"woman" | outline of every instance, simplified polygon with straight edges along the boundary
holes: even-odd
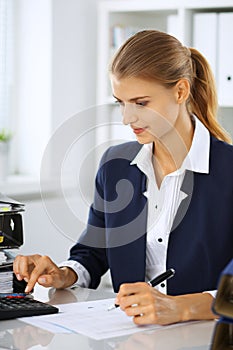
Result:
[[[110,73],[113,93],[122,110],[123,123],[130,126],[135,134],[138,142],[131,142],[112,147],[104,154],[96,179],[96,190],[94,202],[91,206],[87,228],[77,244],[71,249],[69,261],[64,263],[59,269],[48,257],[36,255],[26,257],[18,256],[14,264],[14,270],[18,278],[28,281],[27,291],[30,291],[36,282],[46,286],[65,288],[75,283],[92,288],[97,288],[102,275],[110,268],[114,290],[118,293],[115,302],[138,324],[158,323],[167,324],[183,321],[216,318],[211,309],[219,274],[232,257],[233,237],[232,233],[233,223],[232,213],[233,195],[233,150],[228,136],[216,120],[217,106],[217,98],[213,76],[206,60],[197,50],[183,46],[177,39],[165,33],[153,30],[146,30],[138,33],[126,41],[116,54],[111,64]],[[154,288],[145,283],[168,268],[174,268],[176,272],[174,277]]]

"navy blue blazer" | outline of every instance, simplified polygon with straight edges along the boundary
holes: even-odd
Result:
[[[143,193],[146,189],[146,176],[135,165],[129,165],[142,146],[136,142],[129,142],[116,146],[110,147],[103,156],[96,178],[96,185],[94,201],[90,209],[87,227],[76,244],[71,249],[69,259],[78,261],[89,271],[91,278],[90,288],[97,288],[100,282],[101,276],[110,268],[113,288],[117,292],[121,284],[128,282],[145,281],[146,244],[147,222],[147,200]],[[186,172],[181,189],[188,195],[181,203],[176,214],[170,234],[169,239],[166,264],[168,268],[174,268],[176,272],[175,276],[167,282],[167,294],[174,295],[199,292],[216,289],[219,276],[222,270],[233,257],[233,147],[211,136],[210,149],[210,169],[209,174]]]

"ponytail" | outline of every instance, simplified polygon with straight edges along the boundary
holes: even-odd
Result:
[[[218,139],[222,140],[228,143],[231,143],[231,139],[227,132],[223,129],[216,119],[218,107],[218,103],[216,87],[215,80],[211,69],[209,64],[202,54],[201,56],[199,51],[193,48],[190,48],[191,55],[193,68],[193,80],[191,85],[191,89],[190,96],[188,103],[188,108],[191,113],[195,114],[208,129],[211,134]]]

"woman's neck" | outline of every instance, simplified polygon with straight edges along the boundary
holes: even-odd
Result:
[[[158,186],[160,186],[163,179],[166,175],[175,171],[180,168],[190,149],[192,142],[194,131],[194,126],[191,117],[187,114],[182,117],[177,118],[176,124],[171,132],[166,135],[160,140],[155,140],[154,144],[153,153],[153,163],[156,179]]]

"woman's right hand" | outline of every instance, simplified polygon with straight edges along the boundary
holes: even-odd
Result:
[[[68,267],[63,267],[59,268],[48,256],[43,256],[38,254],[26,256],[19,255],[15,258],[13,266],[13,270],[18,280],[24,280],[27,282],[27,286],[24,292],[30,292],[33,288],[36,282],[45,287],[53,287],[59,289],[65,288],[70,286],[75,283],[77,279],[77,275],[73,270]]]

